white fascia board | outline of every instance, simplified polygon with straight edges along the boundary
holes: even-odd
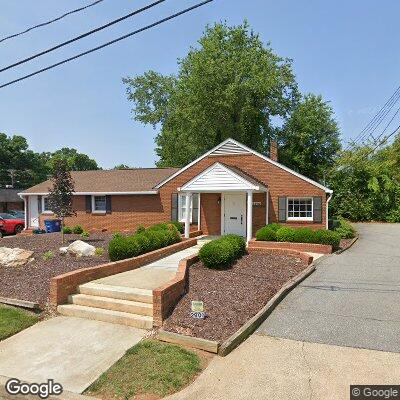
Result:
[[[158,190],[153,190],[149,191],[144,191],[124,192],[73,192],[73,195],[149,195],[158,194]],[[44,193],[19,193],[20,196],[41,195],[46,195],[50,194],[47,192],[42,192]]]
[[[251,153],[278,167],[307,182],[323,190],[327,193],[333,193],[332,190],[305,176],[271,159],[240,143],[233,139],[229,138],[192,162],[181,169],[154,187],[158,189],[166,183],[177,176],[209,155],[220,147],[224,145],[228,142],[231,142],[241,147]]]
[[[236,191],[239,190],[256,190],[256,191],[260,190],[260,186],[253,185],[253,184],[248,181],[243,177],[239,175],[224,165],[218,162],[216,162],[205,170],[199,174],[190,181],[184,185],[179,189],[182,191],[189,191],[191,190],[187,188],[193,183],[198,180],[201,176],[205,175],[209,172],[216,167],[220,167],[226,171],[229,174],[233,176],[246,186],[242,189],[235,189]],[[230,188],[226,188],[222,187],[222,189],[227,190]]]

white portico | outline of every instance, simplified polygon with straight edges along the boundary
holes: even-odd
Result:
[[[190,210],[193,203],[192,198],[194,194],[198,194],[199,209],[200,207],[202,193],[220,193],[219,202],[221,209],[221,234],[235,234],[243,236],[249,241],[252,237],[253,211],[253,193],[264,192],[268,197],[268,191],[267,187],[247,174],[235,167],[229,166],[220,162],[216,162],[191,180],[178,189],[179,193],[184,196],[184,206],[185,210]],[[185,225],[185,237],[189,237],[190,230],[191,216],[191,212],[185,212],[183,218]]]

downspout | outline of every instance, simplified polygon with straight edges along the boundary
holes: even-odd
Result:
[[[329,212],[328,214],[329,206],[329,202],[331,199],[333,195],[333,191],[329,196],[326,201],[326,229],[329,229]]]

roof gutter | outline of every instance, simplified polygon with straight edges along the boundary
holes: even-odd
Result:
[[[158,190],[152,190],[148,191],[142,191],[120,192],[73,192],[73,195],[149,195],[158,194]],[[17,194],[21,197],[33,195],[48,195],[49,193],[50,192],[46,192],[28,193],[22,192]]]

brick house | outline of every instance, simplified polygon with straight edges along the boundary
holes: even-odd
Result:
[[[23,201],[19,195],[18,197],[18,194],[19,190],[17,189],[6,188],[4,189],[0,189],[0,212],[17,211],[23,210],[24,209],[24,205]]]
[[[308,226],[312,228],[327,228],[328,203],[333,194],[331,190],[316,182],[288,168],[277,161],[277,147],[273,142],[269,158],[232,139],[228,139],[181,169],[171,168],[150,168],[122,170],[71,172],[75,183],[75,192],[73,205],[77,215],[66,219],[66,225],[80,224],[87,230],[133,231],[140,225],[148,226],[155,223],[171,220],[179,220],[185,223],[185,235],[189,236],[189,229],[201,229],[205,235],[218,235],[232,233],[241,235],[250,239],[257,229],[269,223],[277,222],[292,226]],[[24,199],[27,227],[42,227],[45,219],[52,218],[52,214],[47,205],[47,198],[50,180],[29,188],[20,194]]]

